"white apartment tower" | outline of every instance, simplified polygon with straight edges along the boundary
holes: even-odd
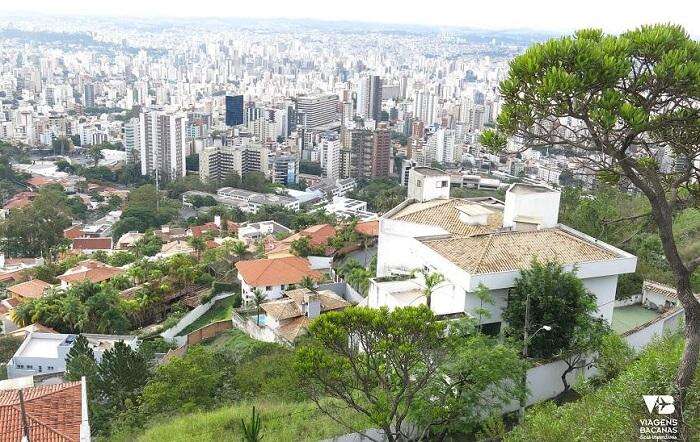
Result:
[[[336,180],[340,178],[341,160],[341,144],[339,138],[323,138],[321,142],[321,153],[320,164],[326,175],[329,179]]]
[[[186,126],[187,118],[184,113],[166,111],[159,109],[150,109],[140,114],[139,124],[141,171],[142,175],[152,175],[157,171],[163,177],[174,179],[184,176],[186,172],[185,158],[187,153],[186,134]]]

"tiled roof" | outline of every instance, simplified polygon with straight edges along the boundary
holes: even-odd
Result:
[[[618,255],[604,248],[577,237],[559,228],[531,231],[513,231],[467,237],[456,237],[440,239],[423,239],[421,242],[463,269],[473,274],[513,271],[529,267],[532,258],[536,257],[541,261],[555,260],[561,264],[568,264],[615,259]]]
[[[7,288],[8,291],[19,296],[23,298],[32,298],[34,299],[42,297],[44,293],[52,285],[38,279],[28,281],[14,285]]]
[[[82,412],[82,399],[81,382],[66,383],[34,387],[23,389],[24,410],[29,428],[29,439],[33,442],[77,442],[80,438],[80,428]],[[17,442],[22,439],[23,431],[22,417],[18,390],[0,391],[0,442]]]
[[[110,266],[95,260],[85,260],[63,274],[58,276],[58,279],[67,283],[78,282],[88,280],[94,283],[98,283],[109,279],[123,272],[123,270],[119,268]]]
[[[308,326],[311,321],[308,317],[304,316],[299,316],[279,326],[276,330],[276,332],[290,342],[294,342],[298,336],[305,332]]]
[[[72,244],[74,250],[112,250],[112,237],[99,237],[95,238],[91,237],[80,237],[78,238],[74,238]]]
[[[304,316],[301,305],[307,301],[309,296],[314,296],[320,301],[321,307],[321,312],[323,312],[345,308],[351,305],[351,304],[332,292],[327,290],[323,290],[316,292],[312,292],[304,288],[290,290],[285,292],[286,297],[282,299],[271,301],[261,304],[261,308],[265,310],[266,314],[280,321],[293,318],[300,316]]]
[[[266,286],[271,286],[291,284],[297,284],[306,276],[316,279],[321,279],[321,273],[311,269],[309,261],[304,258],[294,256],[290,257],[267,259],[261,259],[238,262],[234,265],[247,284],[255,287]]]
[[[678,297],[677,290],[673,287],[662,284],[658,282],[649,280],[645,280],[643,283],[643,291],[650,291],[664,296],[669,299],[677,299]],[[694,295],[700,299],[700,293]]]
[[[84,235],[84,232],[81,225],[75,225],[68,228],[63,231],[63,235],[65,238],[73,240],[73,239],[81,237]]]
[[[360,222],[355,226],[355,231],[363,235],[377,237],[379,234],[379,220],[372,220],[374,221]]]
[[[495,232],[502,226],[502,212],[495,208],[487,208],[492,213],[488,217],[487,225],[469,225],[460,220],[460,212],[458,208],[472,205],[476,205],[480,207],[486,207],[476,202],[465,199],[451,198],[453,199],[439,199],[422,202],[415,202],[406,206],[389,217],[392,219],[419,224],[434,225],[441,227],[451,234],[462,236],[469,236]]]

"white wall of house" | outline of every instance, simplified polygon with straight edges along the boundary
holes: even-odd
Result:
[[[242,297],[244,301],[250,301],[253,297],[253,292],[256,288],[261,290],[265,295],[268,300],[278,299],[282,297],[284,293],[284,289],[286,286],[279,285],[271,286],[252,286],[246,282],[243,278],[239,272],[238,278],[241,283]]]

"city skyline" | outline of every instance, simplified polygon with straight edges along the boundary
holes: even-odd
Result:
[[[31,14],[70,16],[74,15],[134,18],[167,19],[229,18],[246,19],[314,20],[325,21],[361,22],[392,25],[420,25],[434,27],[450,27],[497,31],[518,30],[532,30],[561,33],[566,33],[581,28],[593,27],[600,28],[608,32],[617,33],[645,24],[670,22],[682,25],[692,35],[700,35],[700,21],[694,19],[700,11],[700,7],[684,0],[674,0],[662,3],[647,1],[636,1],[606,2],[602,0],[587,1],[587,7],[577,9],[573,14],[571,9],[562,9],[562,4],[553,0],[538,1],[533,3],[504,0],[499,1],[497,7],[493,2],[467,5],[452,1],[446,2],[439,8],[426,8],[424,4],[415,1],[403,2],[399,5],[391,4],[377,4],[364,0],[354,3],[353,8],[330,7],[327,3],[316,0],[308,0],[291,4],[277,0],[267,1],[264,7],[253,3],[229,5],[216,0],[208,0],[198,3],[198,8],[194,9],[181,0],[166,2],[158,0],[146,4],[133,0],[126,0],[115,5],[79,0],[59,4],[46,0],[28,0],[20,6],[13,4],[0,5],[0,15]],[[464,12],[455,15],[455,10]]]

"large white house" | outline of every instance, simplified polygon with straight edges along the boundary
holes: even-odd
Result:
[[[66,359],[78,335],[33,332],[28,334],[24,341],[7,364],[7,374],[9,379],[32,375],[64,372],[66,368]],[[93,351],[96,361],[100,362],[105,351],[112,348],[116,342],[123,342],[135,350],[138,348],[139,342],[137,336],[119,335],[83,334]]]
[[[492,324],[494,330],[500,329],[501,315],[507,303],[508,293],[522,269],[528,268],[534,257],[542,261],[555,260],[569,270],[575,269],[587,289],[596,296],[599,315],[610,322],[612,318],[618,275],[634,272],[637,259],[633,255],[558,223],[560,191],[543,186],[513,183],[507,190],[505,203],[492,198],[449,198],[449,176],[438,169],[419,167],[410,170],[408,199],[381,217],[379,225],[377,276],[372,282],[365,304],[373,307],[387,306],[391,308],[425,303],[423,277],[406,276],[417,269],[441,273],[445,279],[432,293],[431,308],[439,315],[471,314],[479,307],[490,309],[490,317],[481,319],[484,324]],[[483,283],[490,291],[495,300],[493,305],[483,305],[473,293]]]

